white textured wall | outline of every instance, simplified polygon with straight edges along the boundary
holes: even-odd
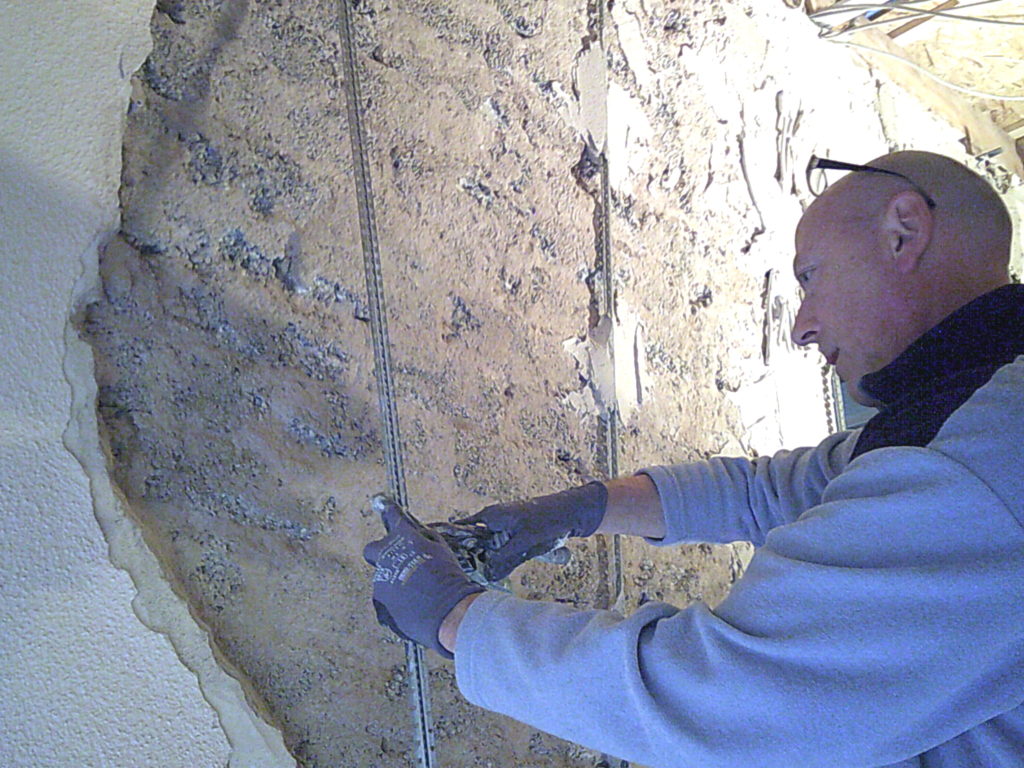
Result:
[[[147,54],[153,0],[91,0],[69,3],[58,0],[0,0],[0,483],[0,725],[0,766],[265,766],[290,764],[277,733],[259,721],[243,703],[240,686],[215,665],[205,637],[167,587],[133,525],[121,513],[106,478],[96,436],[91,355],[67,325],[72,306],[95,285],[96,245],[117,226],[122,118],[127,104],[130,76]]]

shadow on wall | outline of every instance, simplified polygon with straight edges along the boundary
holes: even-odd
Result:
[[[278,129],[255,114],[261,50],[247,48],[238,35],[248,19],[249,3],[237,0],[209,6],[160,1],[153,22],[155,50],[134,80],[124,152],[121,232],[99,252],[102,293],[79,317],[82,336],[95,348],[99,421],[112,476],[176,587],[232,669],[237,670],[256,708],[283,730],[289,750],[305,765],[369,765],[380,758],[382,742],[398,753],[408,748],[408,706],[399,692],[388,698],[383,693],[402,659],[402,647],[373,623],[362,544],[376,533],[367,498],[382,485],[368,331],[354,306],[360,304],[360,289],[327,289],[315,279],[321,274],[345,272],[345,286],[358,286],[359,272],[306,259],[312,287],[307,291],[288,266],[303,259],[303,250],[321,248],[347,262],[359,252],[353,235],[339,238],[333,220],[348,218],[332,187],[336,168],[311,181],[270,135]],[[214,103],[215,81],[253,111],[242,116]],[[267,22],[263,32],[285,45],[288,31]],[[333,76],[323,65],[313,79],[322,83]]]

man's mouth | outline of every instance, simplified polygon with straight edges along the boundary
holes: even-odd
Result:
[[[826,361],[829,366],[835,366],[837,360],[839,355],[839,350],[835,350],[824,356],[826,357]]]

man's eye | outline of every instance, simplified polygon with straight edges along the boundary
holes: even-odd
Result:
[[[809,280],[811,275],[815,269],[809,268],[797,274],[797,280],[800,286],[805,286]]]

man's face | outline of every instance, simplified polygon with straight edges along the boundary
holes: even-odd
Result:
[[[900,294],[901,279],[886,254],[879,217],[854,217],[841,210],[837,203],[822,197],[808,210],[797,228],[794,273],[804,295],[791,336],[798,345],[815,344],[842,380],[848,384],[855,399],[864,402],[866,398],[857,385],[862,376],[880,369],[890,362],[907,346],[901,308],[906,304]]]

